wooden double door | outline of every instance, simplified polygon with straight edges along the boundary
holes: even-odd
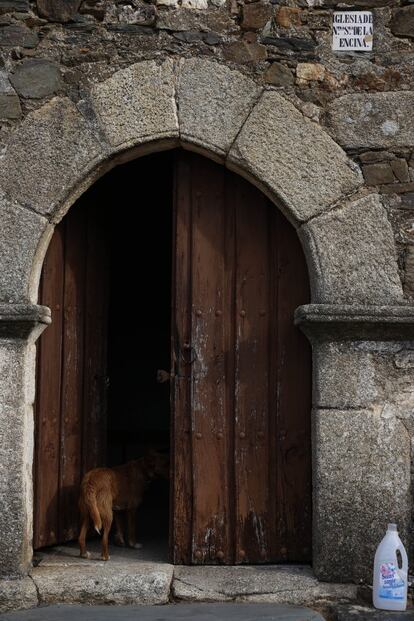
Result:
[[[171,216],[172,257],[171,262],[171,463],[170,542],[171,560],[178,564],[219,564],[311,561],[311,472],[310,427],[311,351],[303,335],[293,325],[294,309],[309,300],[308,277],[304,257],[294,229],[267,198],[245,180],[205,158],[181,150],[168,155],[172,181],[170,204],[158,207]],[[36,417],[35,488],[35,548],[71,539],[77,534],[76,494],[83,471],[105,462],[106,387],[108,299],[108,237],[92,204],[69,212],[54,234],[44,265],[40,302],[52,307],[53,325],[42,335],[39,348]],[[137,236],[142,244],[147,236],[156,245],[157,231]],[[140,174],[139,159],[135,171]]]

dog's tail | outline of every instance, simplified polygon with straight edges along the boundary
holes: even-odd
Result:
[[[102,527],[102,521],[99,512],[96,497],[96,492],[95,488],[91,483],[86,477],[82,483],[82,498],[86,508],[92,520],[94,527],[99,535]]]

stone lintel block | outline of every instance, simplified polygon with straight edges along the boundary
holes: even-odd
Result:
[[[253,107],[261,92],[261,88],[256,85],[254,81],[240,73],[225,66],[208,60],[194,58],[181,61],[177,91],[179,109],[180,137],[182,141],[196,145],[221,156],[227,154],[239,131]]]
[[[104,149],[85,120],[78,111],[75,105],[67,98],[56,97],[34,112],[29,114],[20,126],[12,135],[6,147],[6,152],[0,164],[0,187],[12,199],[24,206],[45,215],[51,215],[57,206],[66,199],[84,177],[100,163],[105,155]]]
[[[276,199],[287,216],[296,225],[324,211],[343,196],[357,189],[362,184],[362,175],[342,150],[319,125],[309,120],[281,95],[271,90],[264,93],[245,123],[228,156],[227,166],[254,181],[269,195]]]
[[[356,200],[347,202],[340,207],[318,217],[303,225],[298,231],[304,245],[311,279],[313,302],[328,304],[370,304],[375,305],[400,304],[403,299],[402,286],[398,273],[392,229],[378,195],[372,194]]]
[[[0,262],[2,266],[0,273],[0,302],[9,303],[28,301],[30,285],[37,249],[42,236],[48,225],[46,218],[15,203],[10,202],[4,196],[0,197],[0,228],[2,234],[0,238]]]
[[[327,120],[328,126],[333,137],[345,148],[385,148],[410,147],[414,145],[414,125],[412,121],[412,111],[414,107],[414,91],[400,91],[398,92],[366,93],[358,93],[345,95],[334,100],[328,109]]]
[[[407,542],[410,523],[411,501],[410,483],[411,439],[402,421],[395,416],[382,416],[382,408],[352,409],[346,410],[318,409],[313,412],[314,463],[313,474],[314,496],[314,571],[320,580],[347,582],[372,581],[372,564],[376,547],[383,536],[388,522],[397,522],[402,539]]]
[[[114,152],[140,145],[142,143],[169,138],[178,138],[178,123],[175,99],[175,82],[173,60],[167,60],[162,63],[154,61],[143,61],[116,72],[112,77],[101,83],[94,86],[91,92],[91,102],[108,141]]]

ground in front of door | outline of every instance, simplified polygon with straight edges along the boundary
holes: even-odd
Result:
[[[75,605],[68,604],[39,607],[35,609],[0,615],[1,621],[69,621],[75,619],[79,621],[187,621],[191,620],[200,621],[362,621],[412,621],[414,617],[414,612],[396,613],[389,613],[371,610],[359,607],[342,606],[327,617],[310,608],[273,604],[260,604],[204,603],[188,604],[171,604],[163,606],[122,606],[118,607]]]
[[[92,558],[88,560],[79,558],[79,551],[75,543],[50,549],[46,552],[36,553],[35,564],[29,577],[19,580],[0,580],[0,606],[0,620],[29,621],[53,619],[57,621],[76,617],[78,621],[98,619],[104,621],[108,618],[123,621],[133,618],[148,621],[178,620],[190,618],[212,621],[237,619],[241,621],[253,619],[283,621],[287,620],[306,621],[357,621],[364,619],[397,621],[414,618],[412,613],[396,616],[379,613],[358,605],[357,585],[321,583],[315,578],[310,567],[286,565],[236,566],[174,566],[167,562],[167,550],[165,542],[145,541],[142,550],[134,550],[110,547],[111,560],[105,563],[100,560],[100,541],[87,542]],[[31,609],[13,613],[17,608]]]

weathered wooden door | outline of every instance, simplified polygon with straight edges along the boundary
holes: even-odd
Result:
[[[37,394],[35,408],[34,513],[34,548],[65,542],[78,536],[78,496],[80,479],[84,471],[105,463],[106,427],[105,423],[106,401],[107,288],[108,276],[107,246],[103,221],[97,206],[83,204],[81,200],[56,227],[45,258],[40,286],[39,303],[49,306],[52,312],[52,323],[40,338],[38,345],[37,378]]]
[[[310,349],[304,337],[293,325],[294,309],[309,300],[308,276],[303,253],[294,229],[270,202],[252,185],[209,160],[184,152],[177,155],[175,174],[175,255],[172,344],[174,429],[172,435],[174,445],[173,522],[172,555],[175,563],[215,563],[306,562],[310,560],[311,542],[311,455],[310,451],[311,367]]]

